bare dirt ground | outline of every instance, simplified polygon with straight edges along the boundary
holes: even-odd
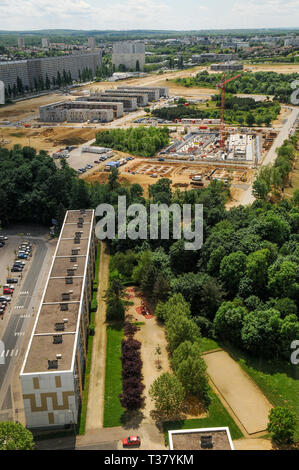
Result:
[[[245,68],[254,71],[252,72],[263,71],[268,71],[287,74],[292,73],[299,73],[299,64],[263,64],[257,65],[245,64]]]
[[[0,142],[4,146],[10,149],[17,144],[24,146],[30,145],[38,150],[45,150],[51,152],[67,145],[79,145],[94,138],[96,130],[86,128],[80,129],[63,127],[45,128],[40,129],[30,128],[18,128],[2,127],[0,130]]]
[[[224,351],[219,351],[214,353],[204,355],[203,357],[208,367],[208,373],[211,380],[216,388],[242,424],[249,435],[266,431],[267,427],[269,413],[272,406],[257,386],[232,358]]]
[[[39,107],[41,106],[68,99],[70,99],[69,97],[58,94],[53,93],[39,97],[17,102],[18,103],[11,104],[4,107],[0,107],[0,122],[7,119],[12,122],[16,121],[21,118],[23,119],[34,114],[39,114]]]

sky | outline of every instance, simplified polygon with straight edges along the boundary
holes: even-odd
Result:
[[[299,13],[298,0],[136,0],[0,0],[0,30],[15,30],[63,29],[102,30],[110,29],[117,30],[140,29],[187,30],[218,29],[271,28],[292,28],[299,27]]]

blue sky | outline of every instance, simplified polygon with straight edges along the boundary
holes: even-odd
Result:
[[[179,30],[200,29],[227,29],[286,27],[292,28],[299,27],[299,15],[298,0],[225,0],[93,0],[0,0],[0,29],[14,30],[43,29],[58,29],[62,28],[75,29],[113,29],[117,30],[134,29],[175,29]]]

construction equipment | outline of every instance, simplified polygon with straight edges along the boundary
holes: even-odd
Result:
[[[221,113],[220,134],[220,148],[224,149],[224,139],[225,123],[224,119],[225,109],[225,85],[230,82],[242,76],[242,74],[239,74],[229,79],[225,80],[226,74],[224,73],[222,77],[222,79],[220,83],[215,86],[221,90]]]

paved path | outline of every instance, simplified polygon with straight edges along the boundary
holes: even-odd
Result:
[[[248,434],[253,434],[266,431],[267,427],[269,413],[272,406],[257,386],[233,359],[224,351],[220,351],[202,356],[208,367],[208,373],[213,383],[221,395],[244,427]]]
[[[108,286],[109,262],[109,256],[105,251],[105,244],[101,242],[101,251],[99,271],[98,309],[95,316],[95,335],[93,341],[92,359],[91,366],[89,389],[87,410],[86,423],[86,432],[102,428],[103,424],[104,398],[105,374],[106,350],[106,304],[103,298],[105,292]]]

